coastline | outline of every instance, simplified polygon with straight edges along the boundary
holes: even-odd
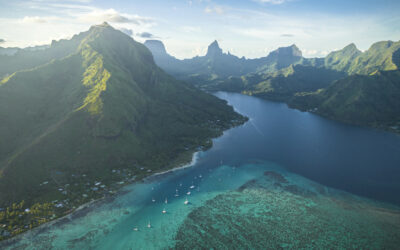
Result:
[[[177,165],[179,166],[163,171],[154,173],[142,179],[142,181],[150,181],[154,178],[160,176],[171,173],[176,171],[185,169],[194,166],[197,162],[199,157],[199,153],[202,151],[197,151],[193,153],[192,154],[192,158],[190,162],[188,163],[182,163]]]
[[[168,164],[171,168],[159,172],[155,172],[136,180],[132,178],[128,180],[112,193],[98,198],[95,198],[85,203],[80,204],[77,208],[72,208],[59,217],[50,220],[30,229],[25,230],[22,232],[10,237],[0,240],[0,248],[10,245],[27,236],[31,237],[51,226],[58,223],[65,223],[70,221],[77,216],[82,216],[93,210],[95,204],[98,205],[104,202],[112,200],[118,195],[122,194],[123,192],[127,192],[123,187],[137,183],[151,181],[156,178],[173,172],[194,166],[197,162],[200,151],[205,151],[212,147],[212,141],[224,135],[226,131],[238,126],[242,125],[248,121],[247,117],[237,113],[243,119],[233,119],[229,121],[229,125],[225,127],[221,127],[218,129],[218,133],[213,136],[209,137],[205,140],[207,145],[202,145],[200,144],[196,151],[188,152],[190,151],[182,152],[182,155],[187,154],[187,158],[179,159]],[[189,162],[189,158],[191,153],[191,159]]]
[[[42,224],[37,227],[33,228],[15,236],[4,240],[0,241],[0,248],[6,247],[12,245],[20,240],[25,237],[34,237],[41,232],[55,225],[61,225],[69,222],[76,218],[83,216],[88,213],[92,211],[99,205],[108,202],[112,201],[115,197],[124,193],[123,188],[129,185],[133,185],[142,182],[148,182],[153,180],[153,178],[160,177],[181,170],[192,167],[197,163],[199,156],[200,151],[195,151],[197,152],[192,153],[192,158],[190,162],[186,163],[182,163],[175,167],[170,169],[152,174],[146,177],[141,180],[130,182],[123,186],[116,192],[113,194],[96,199],[83,204],[78,207],[69,213],[68,213],[63,216]]]

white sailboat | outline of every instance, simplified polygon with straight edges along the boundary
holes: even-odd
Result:
[[[151,228],[150,220],[147,225],[147,228]]]
[[[156,199],[152,198],[152,202],[155,202],[155,200]]]
[[[165,204],[168,204],[168,201],[166,197],[165,200]]]
[[[139,231],[138,227],[134,227],[133,230],[134,231]]]
[[[192,193],[189,191],[188,190],[187,195],[190,195]]]
[[[184,203],[186,205],[190,204],[189,203],[188,199],[186,197],[186,201],[185,199]]]
[[[166,214],[166,212],[167,212],[165,208],[162,210],[163,215],[164,214]]]

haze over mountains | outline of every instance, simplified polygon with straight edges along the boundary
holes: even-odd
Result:
[[[226,102],[175,79],[156,66],[150,51],[127,35],[104,23],[93,27],[69,40],[54,41],[48,49],[34,51],[20,50],[14,56],[0,55],[0,67],[3,78],[0,83],[0,201],[0,208],[24,201],[29,208],[33,203],[43,204],[55,200],[64,200],[62,212],[102,194],[105,190],[91,190],[84,184],[99,181],[107,185],[135,176],[138,180],[153,171],[165,169],[190,161],[193,152],[211,145],[210,139],[220,135],[223,130],[244,122],[245,118],[235,112]],[[75,182],[75,197],[65,186]],[[113,170],[122,171],[126,174],[117,178],[111,174]],[[24,214],[24,221],[9,219],[30,225],[29,216]],[[56,210],[45,216],[51,217]],[[81,196],[84,191],[86,196]]]
[[[303,110],[310,110],[321,115],[345,122],[382,128],[396,132],[400,132],[400,79],[398,75],[400,56],[400,42],[384,41],[375,43],[365,52],[359,51],[353,43],[338,51],[333,51],[324,58],[304,58],[296,45],[279,48],[266,56],[256,59],[239,58],[229,53],[225,55],[216,40],[209,46],[206,56],[195,57],[191,59],[179,60],[169,55],[160,41],[151,40],[144,43],[153,53],[156,63],[167,72],[178,78],[185,80],[204,90],[213,91],[221,90],[239,92],[272,100],[286,102],[291,106]]]
[[[272,52],[266,57],[255,59],[240,58],[229,53],[224,53],[216,40],[209,45],[205,56],[197,56],[191,59],[180,60],[168,54],[162,42],[157,40],[147,40],[144,44],[152,51],[155,61],[158,65],[169,73],[181,79],[193,81],[196,83],[206,80],[212,80],[224,78],[232,76],[239,76],[258,71],[272,71],[281,69],[299,61],[302,57],[301,51],[294,45],[287,47],[278,49]]]
[[[146,41],[144,45],[104,22],[76,35],[69,40],[54,41],[48,46],[22,49],[14,48],[0,50],[0,193],[0,211],[12,211],[6,216],[1,212],[0,222],[11,226],[7,230],[16,234],[54,218],[91,200],[116,191],[125,182],[142,179],[155,171],[166,170],[190,160],[194,152],[211,146],[211,138],[221,135],[224,130],[244,122],[246,118],[238,114],[225,102],[203,91],[233,91],[281,102],[286,102],[289,106],[345,122],[382,128],[400,133],[400,42],[385,41],[373,44],[369,50],[361,53],[353,43],[322,58],[304,58],[296,45],[278,48],[264,57],[253,59],[240,58],[229,53],[224,53],[216,40],[209,45],[206,55],[180,60],[168,54],[162,42],[155,40]],[[33,214],[24,209],[38,211]]]

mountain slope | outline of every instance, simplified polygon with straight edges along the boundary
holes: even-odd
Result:
[[[229,53],[224,53],[216,40],[209,45],[205,56],[197,56],[190,59],[178,60],[167,53],[164,46],[161,41],[148,40],[144,43],[150,50],[154,56],[157,65],[167,72],[180,79],[185,80],[199,87],[203,87],[203,84],[217,80],[221,80],[233,76],[237,77],[251,73],[260,72],[268,73],[276,71],[298,62],[302,59],[301,51],[294,45],[287,47],[283,47],[271,52],[268,56],[255,59],[240,58]]]
[[[276,49],[266,57],[255,59],[242,59],[237,66],[221,61],[208,59],[206,64],[198,68],[192,68],[194,71],[181,72],[180,78],[185,80],[202,89],[213,91],[232,91],[260,97],[271,100],[287,102],[293,107],[303,110],[311,110],[330,118],[347,122],[388,129],[398,126],[398,107],[395,98],[399,98],[396,87],[396,72],[384,72],[398,70],[400,66],[400,42],[382,41],[373,44],[367,51],[361,52],[353,43],[337,51],[333,51],[324,58],[303,58],[301,52],[295,45]],[[205,56],[181,61],[179,68],[183,69],[195,61],[200,59],[223,54],[216,41],[210,46],[213,50]],[[230,73],[222,70],[217,67],[235,69]],[[400,129],[395,129],[397,133]]]
[[[335,82],[324,90],[304,95],[299,95],[294,98],[290,104],[291,106],[305,110],[313,109],[317,114],[325,116],[329,118],[349,123],[357,124],[396,130],[396,126],[400,125],[400,71],[379,71],[372,75],[354,75]]]
[[[252,61],[257,61],[259,65],[258,66],[256,72],[259,73],[270,73],[290,66],[290,65],[299,63],[303,58],[302,53],[297,46],[294,44],[288,47],[281,47],[271,52],[267,57],[263,58],[256,59],[252,59]]]
[[[356,57],[357,58],[360,54],[361,56],[362,52],[358,50],[356,46],[352,43],[341,50],[335,51],[328,54],[324,59],[324,66],[327,68],[335,70],[340,71],[346,72],[349,71],[350,66]]]
[[[348,71],[349,74],[369,74],[373,73],[378,70],[385,71],[390,70],[394,70],[399,69],[393,61],[393,54],[400,50],[400,41],[396,42],[390,41],[382,41],[373,44],[369,49],[361,54],[353,60]]]
[[[20,70],[28,69],[42,65],[51,61],[55,59],[60,59],[76,51],[83,38],[87,35],[87,32],[83,32],[74,36],[71,40],[67,40],[53,41],[50,46],[39,46],[13,50],[4,49],[0,50],[0,78],[8,75]],[[4,52],[9,51],[8,53],[1,53],[2,50],[4,50]]]
[[[161,41],[157,40],[146,40],[144,44],[152,53],[156,64],[170,74],[175,75],[182,73],[181,70],[183,65],[181,60],[179,60],[172,56],[168,54],[163,43]]]
[[[288,67],[272,73],[262,74],[250,74],[240,77],[232,77],[226,80],[218,81],[203,87],[209,90],[220,90],[225,91],[240,92],[245,94],[252,95],[275,101],[289,101],[296,93],[303,92],[311,92],[328,86],[332,82],[345,76],[345,74],[340,72],[323,68],[318,68],[310,66],[296,65],[291,65]]]
[[[109,183],[116,178],[110,175],[112,169],[125,169],[138,178],[145,176],[151,170],[167,169],[176,164],[184,162],[191,158],[191,153],[197,150],[199,146],[209,147],[211,138],[220,135],[224,129],[243,122],[244,118],[233,111],[225,102],[177,80],[166,74],[154,64],[153,57],[146,47],[106,24],[91,27],[82,39],[75,52],[66,57],[32,69],[18,72],[2,80],[0,87],[0,117],[5,118],[0,125],[0,137],[6,139],[0,141],[0,206],[25,200],[30,204],[37,202],[44,202],[50,199],[67,199],[78,204],[86,200],[79,195],[85,184],[95,180]],[[62,195],[58,189],[72,182],[78,182],[77,190]],[[49,184],[42,186],[44,182]]]

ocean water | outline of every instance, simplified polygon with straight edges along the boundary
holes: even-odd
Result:
[[[126,186],[122,193],[110,200],[97,203],[56,223],[32,231],[15,238],[13,243],[4,247],[12,249],[194,249],[199,247],[220,249],[333,248],[343,248],[394,249],[400,245],[400,180],[400,138],[396,135],[374,130],[346,125],[324,119],[309,113],[304,113],[287,108],[285,104],[270,102],[243,95],[219,92],[217,96],[228,101],[239,112],[249,117],[250,121],[239,127],[226,131],[223,136],[214,140],[214,146],[206,152],[200,152],[195,163],[192,167],[151,178],[145,182]],[[187,198],[190,204],[183,204]]]

